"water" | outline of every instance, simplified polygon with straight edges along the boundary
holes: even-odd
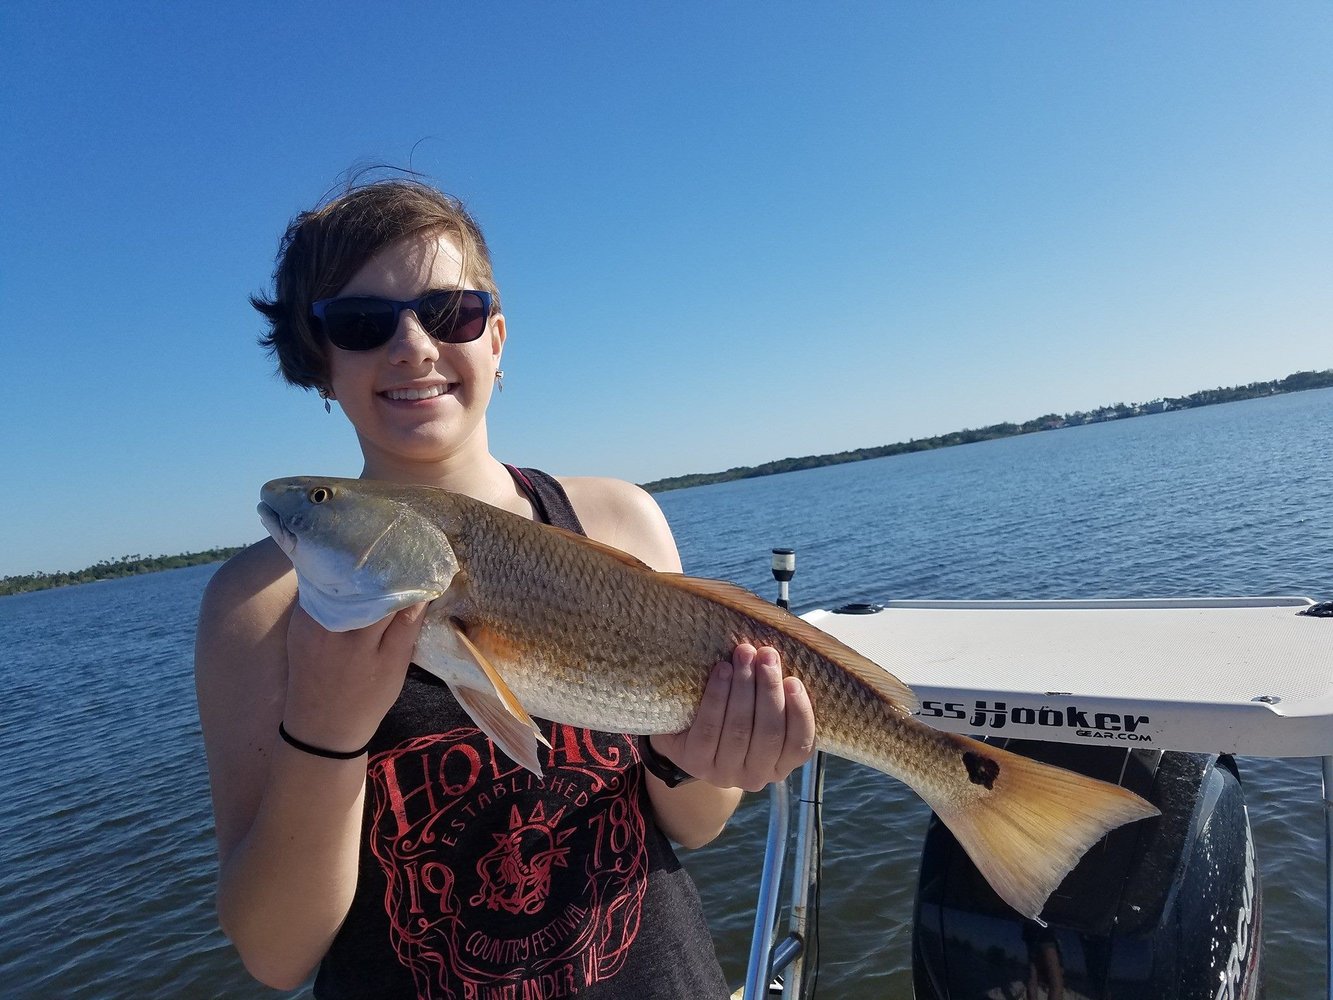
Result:
[[[1333,597],[1333,390],[1319,390],[672,493],[660,497],[690,573],[728,578],[771,597],[768,550],[783,545],[799,551],[794,596],[804,606],[893,598],[1011,598],[1281,594]],[[0,744],[6,771],[0,790],[0,994],[27,997],[277,997],[250,981],[214,925],[211,810],[190,670],[198,598],[214,567],[197,568],[0,599]],[[827,788],[820,997],[910,999],[910,919],[925,808],[910,792],[885,777],[834,760]],[[1324,939],[1322,823],[1317,762],[1242,760],[1264,883],[1269,1000],[1323,995]],[[766,796],[754,796],[717,843],[685,857],[698,882],[729,979],[743,976],[767,815]]]

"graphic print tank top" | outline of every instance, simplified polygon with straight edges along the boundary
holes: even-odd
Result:
[[[358,885],[349,914],[318,970],[314,995],[321,1000],[412,998],[439,1000],[547,1000],[551,998],[725,998],[728,994],[693,884],[654,820],[633,738],[536,720],[549,741],[542,780],[511,761],[479,731],[442,682],[413,665],[402,692],[371,743]],[[541,471],[510,469],[542,521],[584,533],[559,483]]]

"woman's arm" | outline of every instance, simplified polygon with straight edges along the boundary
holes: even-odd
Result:
[[[730,662],[715,666],[694,724],[684,733],[651,737],[653,748],[699,780],[670,787],[649,773],[648,790],[660,827],[676,842],[688,848],[703,846],[720,834],[740,800],[742,790],[758,791],[772,781],[783,780],[814,753],[814,713],[807,693],[798,678],[783,678],[777,652],[767,646],[757,650],[748,644],[737,647]],[[590,537],[627,551],[658,571],[680,572],[681,564],[668,524],[654,500],[640,488],[615,480],[575,479],[562,481]]]
[[[204,596],[196,645],[196,684],[213,796],[220,869],[217,899],[220,922],[253,976],[271,986],[293,989],[305,980],[327,950],[350,905],[356,886],[367,757],[333,761],[294,749],[278,737],[279,721],[299,740],[332,750],[351,750],[365,745],[400,691],[425,606],[417,606],[366,629],[343,634],[327,633],[294,605],[295,582],[288,559],[272,543],[262,542],[235,558],[216,573]]]

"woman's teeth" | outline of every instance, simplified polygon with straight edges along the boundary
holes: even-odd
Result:
[[[437,397],[445,394],[448,390],[447,385],[437,385],[428,388],[414,389],[410,388],[386,390],[383,394],[386,398],[393,400],[409,401],[422,400]]]

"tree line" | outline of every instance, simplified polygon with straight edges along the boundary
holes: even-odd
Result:
[[[1310,389],[1333,387],[1333,369],[1297,372],[1282,379],[1237,386],[1200,390],[1186,396],[1161,398],[1145,403],[1132,404],[1118,403],[1062,415],[1051,413],[1018,424],[1007,422],[925,438],[827,454],[785,458],[753,466],[739,466],[720,472],[690,474],[656,480],[641,485],[646,490],[653,493],[771,475],[959,445],[1179,409],[1185,409]]]
[[[240,551],[242,546],[214,548],[198,552],[169,556],[124,555],[118,559],[100,561],[94,565],[78,571],[49,573],[40,572],[0,578],[0,596],[155,572],[221,561]]]

